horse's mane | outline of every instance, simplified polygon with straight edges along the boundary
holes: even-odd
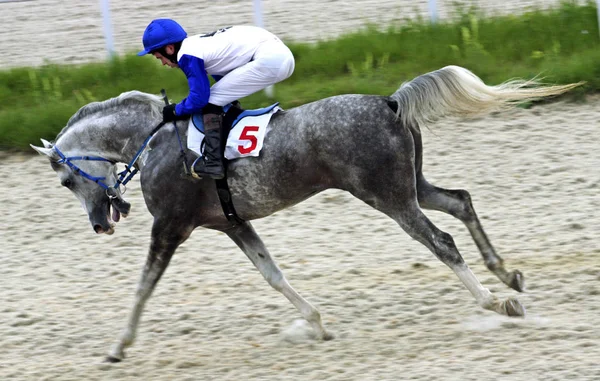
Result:
[[[69,120],[61,132],[57,135],[56,140],[66,133],[69,128],[81,120],[92,114],[119,106],[134,103],[141,103],[151,105],[151,112],[153,117],[158,117],[164,105],[162,98],[158,95],[150,94],[134,90],[134,91],[125,92],[116,97],[100,102],[92,102],[80,108]]]

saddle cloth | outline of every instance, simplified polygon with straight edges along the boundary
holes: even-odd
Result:
[[[225,158],[229,160],[251,156],[258,157],[262,147],[268,124],[273,114],[280,110],[278,106],[279,102],[267,107],[254,110],[243,110],[233,121],[230,127],[225,125],[222,128],[230,128],[225,148]],[[195,152],[199,155],[202,155],[204,147],[204,130],[202,114],[194,114],[190,120],[188,127],[188,134],[187,145],[189,149]],[[227,113],[230,107],[225,106],[223,110]],[[225,116],[224,120],[229,119]]]

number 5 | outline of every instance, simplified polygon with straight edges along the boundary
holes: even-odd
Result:
[[[244,147],[244,145],[238,145],[238,151],[242,154],[247,154],[253,151],[257,147],[258,141],[256,136],[249,134],[258,132],[259,128],[258,126],[245,126],[240,135],[240,140],[247,140],[251,143],[249,147]]]

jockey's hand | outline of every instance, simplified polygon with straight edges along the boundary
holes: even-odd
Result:
[[[174,103],[172,104],[166,105],[163,109],[163,122],[168,122],[175,121],[179,119],[177,115],[176,116],[175,108],[176,104]]]

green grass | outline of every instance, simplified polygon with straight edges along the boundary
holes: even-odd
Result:
[[[541,74],[546,82],[556,83],[587,82],[576,94],[596,92],[600,89],[600,41],[595,3],[591,1],[586,5],[580,6],[567,2],[552,10],[531,12],[516,16],[483,17],[477,10],[464,10],[456,21],[431,24],[423,20],[409,21],[382,29],[370,26],[335,39],[311,44],[288,42],[296,58],[296,70],[292,77],[275,87],[277,99],[286,109],[329,96],[345,93],[390,94],[403,82],[424,73],[452,64],[468,68],[489,84],[497,84],[514,77],[531,78]],[[0,149],[29,150],[28,143],[38,144],[40,138],[52,140],[78,108],[91,101],[107,99],[133,89],[154,93],[165,87],[171,99],[177,101],[186,96],[188,88],[182,71],[161,67],[153,57],[138,57],[131,53],[106,62],[81,65],[51,65],[35,68],[22,68],[0,71]],[[260,107],[272,102],[261,92],[244,99],[243,104],[246,108]]]

